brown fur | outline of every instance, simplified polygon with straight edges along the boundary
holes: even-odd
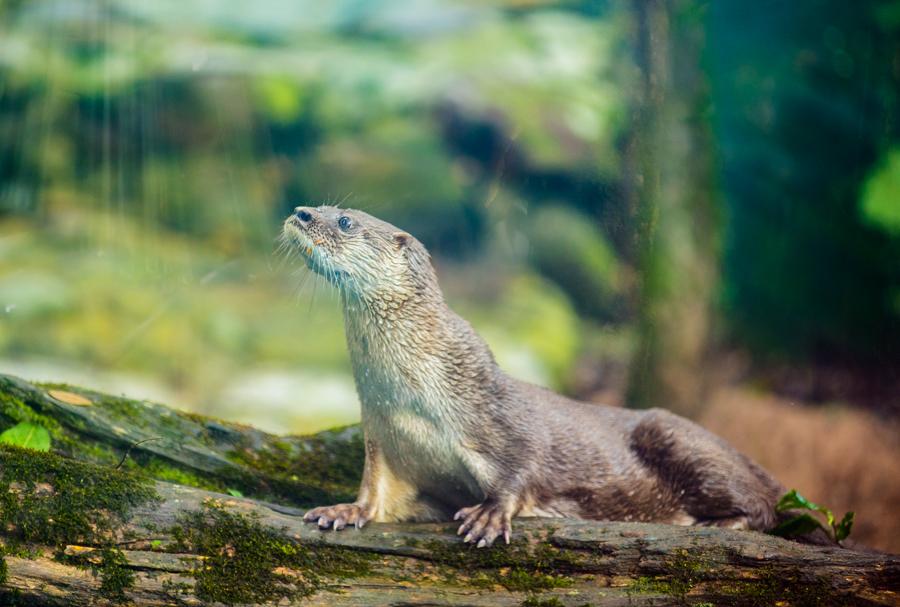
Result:
[[[448,520],[455,512],[466,540],[487,546],[502,535],[508,542],[513,516],[563,516],[589,519],[646,521],[767,529],[775,523],[774,504],[784,488],[761,468],[700,426],[661,409],[634,411],[578,402],[508,376],[498,367],[488,347],[467,322],[447,308],[425,248],[411,236],[382,221],[358,211],[321,207],[299,208],[285,223],[285,239],[300,251],[310,268],[326,277],[341,291],[348,341],[362,413],[367,452],[363,483],[356,503],[312,509],[305,517],[323,527],[361,526],[369,520]]]

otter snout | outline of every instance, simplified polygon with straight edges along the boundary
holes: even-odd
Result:
[[[294,209],[294,215],[301,223],[305,225],[312,221],[313,217],[313,211],[315,210],[310,207],[301,207],[299,206]]]

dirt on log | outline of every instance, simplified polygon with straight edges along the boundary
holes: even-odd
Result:
[[[276,437],[250,428],[177,411],[158,405],[60,385],[38,385],[0,374],[0,429],[23,421],[42,425],[52,433],[51,453],[0,446],[0,512],[4,555],[0,572],[0,605],[185,605],[250,604],[358,606],[405,605],[573,607],[619,605],[900,605],[900,557],[831,547],[811,547],[763,534],[722,529],[548,519],[516,519],[513,543],[480,550],[460,543],[452,524],[369,524],[365,529],[322,532],[298,518],[306,506],[352,497],[363,464],[360,431],[354,427],[303,437]]]

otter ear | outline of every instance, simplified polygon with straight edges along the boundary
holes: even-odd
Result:
[[[402,232],[394,232],[393,237],[394,242],[398,249],[401,249],[407,246],[410,242],[412,238],[410,234],[400,231]]]

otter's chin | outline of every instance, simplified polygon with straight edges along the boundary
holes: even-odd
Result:
[[[305,258],[309,258],[309,253],[312,246],[312,241],[301,227],[289,219],[283,224],[283,235],[291,246],[297,249]]]
[[[313,246],[311,240],[302,228],[289,219],[283,224],[283,236],[289,246],[297,251],[304,260],[309,268],[315,272],[320,273],[313,260]]]

